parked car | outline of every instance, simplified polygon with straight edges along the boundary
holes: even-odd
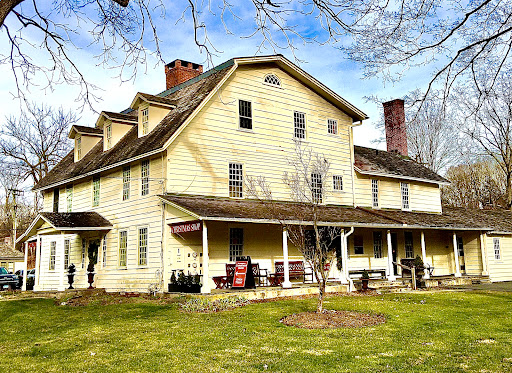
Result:
[[[17,286],[18,282],[18,278],[15,274],[10,274],[6,268],[2,267],[0,267],[0,289],[7,288],[11,289],[15,289]]]
[[[35,282],[35,268],[33,269],[28,270],[27,285],[27,290],[33,290],[33,286]],[[18,288],[22,289],[24,274],[24,270],[19,270],[14,273],[18,276]]]

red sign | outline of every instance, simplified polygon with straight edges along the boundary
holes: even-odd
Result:
[[[200,231],[202,228],[202,223],[199,221],[195,221],[193,222],[179,223],[171,225],[171,234],[184,233],[196,231]]]
[[[243,288],[245,287],[246,278],[248,266],[248,261],[237,261],[235,265],[235,272],[232,287],[236,287]]]

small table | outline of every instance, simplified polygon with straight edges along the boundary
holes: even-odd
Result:
[[[283,280],[283,276],[280,274],[274,273],[272,273],[268,275],[268,279],[270,283],[271,286],[280,286]]]
[[[214,276],[212,278],[215,284],[217,289],[227,289],[229,284],[228,277],[229,276]]]

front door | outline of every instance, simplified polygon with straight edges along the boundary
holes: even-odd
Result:
[[[88,263],[89,263],[88,267],[88,271],[92,273],[92,270],[91,263],[94,267],[97,263],[98,255],[98,251],[100,243],[100,241],[98,240],[91,240],[89,241],[88,252]]]
[[[458,236],[456,237],[457,241],[457,249],[459,257],[459,261],[460,271],[461,273],[465,273],[465,261],[464,252],[463,241],[462,237]]]
[[[396,263],[397,263],[397,234],[395,233],[391,233],[391,240],[392,252],[393,268],[394,274],[397,275],[397,267],[398,267]]]

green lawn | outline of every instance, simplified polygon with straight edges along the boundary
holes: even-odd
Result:
[[[188,314],[178,311],[178,305],[134,304],[77,307],[57,306],[52,300],[32,299],[0,302],[0,372],[258,372],[262,371],[283,372],[512,372],[512,293],[486,292],[448,292],[442,293],[392,294],[374,297],[327,297],[325,308],[381,313],[388,317],[387,324],[361,329],[308,330],[286,327],[279,323],[280,318],[288,314],[315,309],[315,299],[278,301],[251,305],[234,310],[211,314]]]

